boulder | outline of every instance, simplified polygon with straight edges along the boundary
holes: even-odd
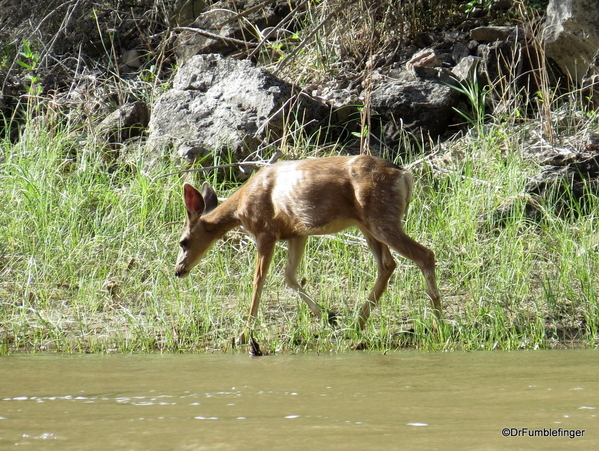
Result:
[[[483,58],[469,55],[460,60],[451,70],[451,74],[453,79],[459,83],[462,83],[472,81],[475,79],[477,69]]]
[[[174,45],[177,62],[180,65],[193,56],[198,54],[215,53],[226,55],[238,50],[240,44],[236,44],[225,38],[238,38],[241,30],[236,21],[230,22],[226,22],[236,15],[233,11],[220,9],[205,11],[191,24],[189,28],[197,28],[198,32],[191,30],[182,31],[177,38]],[[206,31],[215,36],[221,37],[226,39],[220,39],[204,34],[200,33],[200,31]]]
[[[415,132],[421,131],[433,137],[438,137],[445,132],[454,114],[453,107],[457,105],[459,94],[447,84],[438,79],[421,78],[409,72],[404,71],[399,74],[397,78],[384,80],[376,86],[371,95],[371,107],[377,113],[384,123],[384,136],[386,144],[392,146],[398,142],[402,128],[408,128]]]
[[[495,86],[498,81],[504,79],[506,74],[512,75],[512,62],[515,57],[515,52],[519,50],[516,46],[516,43],[512,41],[494,41],[484,45],[477,46],[477,55],[480,59],[480,64],[478,67],[479,77],[483,85]]]
[[[599,48],[599,3],[595,0],[550,0],[547,10],[546,33],[546,55],[554,61],[564,73],[569,75],[578,86]]]
[[[250,61],[228,58],[215,54],[193,56],[180,68],[174,78],[173,87],[157,99],[150,119],[148,144],[150,151],[161,153],[174,147],[179,156],[189,161],[212,154],[222,155],[237,160],[254,151],[265,141],[271,142],[281,136],[286,126],[292,127],[295,121],[309,130],[318,125],[318,119],[327,117],[329,107],[313,99],[290,84],[253,65]]]

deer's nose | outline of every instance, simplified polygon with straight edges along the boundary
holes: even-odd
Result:
[[[177,266],[175,269],[175,276],[179,278],[183,278],[187,276],[188,275],[188,271],[183,267],[181,266]]]

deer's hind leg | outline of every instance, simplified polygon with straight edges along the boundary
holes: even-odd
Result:
[[[377,232],[376,237],[403,256],[413,261],[420,269],[424,276],[427,287],[427,293],[431,300],[435,315],[440,319],[442,315],[441,295],[437,287],[435,268],[435,259],[434,252],[411,238],[405,233],[400,225],[394,229],[389,228],[379,229]]]
[[[370,315],[372,308],[376,307],[382,295],[386,289],[390,278],[396,267],[396,264],[391,254],[388,246],[374,237],[369,231],[362,230],[365,236],[367,242],[375,258],[377,265],[377,277],[375,284],[366,301],[361,308],[358,317],[358,328],[363,329]]]

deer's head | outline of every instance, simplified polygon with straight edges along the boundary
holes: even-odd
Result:
[[[205,220],[205,216],[216,208],[218,204],[217,196],[214,190],[209,183],[205,182],[200,193],[192,186],[188,184],[184,184],[184,198],[187,214],[187,218],[184,230],[179,243],[180,247],[175,268],[175,275],[180,278],[187,276],[190,272],[204,256],[217,239],[222,235],[216,226]]]

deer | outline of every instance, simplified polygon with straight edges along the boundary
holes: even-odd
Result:
[[[187,182],[182,186],[187,218],[179,243],[180,247],[175,268],[176,277],[185,278],[215,243],[229,231],[240,226],[255,239],[257,254],[250,310],[246,328],[237,339],[238,343],[247,343],[247,330],[251,337],[252,325],[258,314],[258,308],[276,243],[280,241],[287,241],[288,255],[284,276],[286,285],[296,291],[316,318],[321,318],[326,311],[310,297],[297,280],[296,273],[302,258],[308,237],[314,235],[334,234],[354,226],[362,232],[375,259],[378,271],[374,286],[360,309],[356,326],[359,330],[363,330],[374,308],[387,288],[389,280],[396,267],[390,248],[415,263],[422,272],[434,313],[439,320],[442,315],[441,295],[437,287],[434,252],[411,238],[404,232],[403,223],[413,193],[413,177],[409,172],[384,159],[366,155],[338,156],[279,162],[261,168],[240,188],[220,204],[215,191],[208,182],[204,182],[200,192]]]

